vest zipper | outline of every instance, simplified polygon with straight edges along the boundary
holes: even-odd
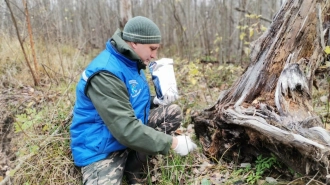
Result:
[[[148,104],[150,104],[150,97],[148,99],[148,101],[146,105],[145,104],[144,113],[144,122],[146,126],[148,122],[147,111]],[[146,87],[148,91],[148,93],[149,95],[150,96],[150,91],[149,87],[148,82],[146,79],[141,76],[140,71],[139,72],[140,75],[139,75],[145,83]]]

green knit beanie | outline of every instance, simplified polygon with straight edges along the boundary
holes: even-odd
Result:
[[[158,27],[154,22],[149,19],[145,17],[140,16],[136,16],[136,17],[130,19],[125,25],[123,31],[123,40],[128,41],[144,44],[159,44],[161,40],[161,35],[160,31]]]

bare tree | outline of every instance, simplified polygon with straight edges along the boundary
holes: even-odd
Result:
[[[25,8],[25,14],[27,25],[30,40],[30,44],[33,58],[34,67],[35,81],[35,85],[38,85],[40,80],[39,77],[39,72],[38,65],[37,61],[36,56],[34,45],[33,35],[31,26],[30,15],[28,9],[28,5],[26,0],[22,0],[22,2]]]
[[[28,58],[25,47],[24,48],[23,42],[20,35],[18,25],[17,27],[17,22],[10,5],[10,2],[7,0],[5,0],[7,6],[10,11],[10,14],[16,30],[16,34],[20,44],[22,51],[23,52],[26,63],[31,73],[34,83],[35,86],[38,86],[39,84],[39,80],[36,74],[37,72],[33,70],[33,69]],[[29,14],[25,15],[28,16],[28,15]]]
[[[123,29],[123,28],[128,20],[131,18],[132,18],[132,9],[131,0],[121,0],[119,4],[119,24],[121,29]]]

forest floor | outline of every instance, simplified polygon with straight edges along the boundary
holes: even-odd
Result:
[[[148,184],[172,184],[173,180],[172,178],[182,178],[179,184],[209,184],[251,184],[246,182],[246,178],[255,171],[252,169],[244,170],[244,168],[239,167],[240,164],[229,163],[222,161],[215,163],[206,158],[201,150],[195,152],[188,158],[182,159],[172,155],[164,157],[162,156],[158,156],[151,161],[152,165],[149,181],[153,181]],[[39,91],[29,86],[21,86],[14,88],[4,88],[0,89],[1,94],[0,99],[0,142],[1,146],[0,151],[0,184],[3,179],[11,175],[13,169],[17,167],[19,157],[17,153],[20,150],[17,145],[17,140],[25,134],[24,132],[16,133],[15,130],[17,130],[15,122],[17,115],[24,113],[26,109],[34,104],[34,106],[45,106],[48,101],[53,101],[50,97],[54,97],[54,95]],[[182,128],[181,133],[193,135],[193,129],[192,125],[188,125],[187,128]],[[77,171],[66,173],[66,174],[78,182],[79,175]],[[258,180],[258,184],[268,184],[263,177]],[[277,179],[277,184],[286,184],[289,182]],[[34,158],[42,161],[42,154]],[[170,170],[164,172],[164,166],[170,167]],[[298,180],[294,180],[295,184],[301,183],[303,181]],[[44,167],[35,167],[35,170],[40,170]],[[33,178],[46,178],[44,177],[37,177],[34,173]],[[175,177],[180,172],[182,177]],[[40,99],[44,99],[42,104],[40,103]],[[68,165],[74,170],[72,164]],[[22,167],[22,169],[29,170],[28,168]],[[32,182],[39,181],[37,180],[31,180]],[[67,163],[63,159],[62,163]],[[55,161],[56,157],[57,156],[53,156]],[[70,157],[67,153],[66,157]],[[188,170],[190,174],[186,174]],[[61,183],[53,183],[57,185]],[[9,184],[14,184],[9,181]]]
[[[15,124],[16,116],[25,112],[27,107],[32,106],[37,99],[40,99],[40,97],[43,93],[29,86],[9,87],[0,86],[0,146],[0,184],[5,177],[10,175],[10,170],[14,170],[16,166],[17,152],[19,151],[17,143],[20,139],[22,134],[27,134],[23,132],[19,133],[15,132]]]
[[[11,144],[12,139],[15,135],[13,129],[14,118],[14,114],[10,108],[15,102],[19,102],[17,100],[23,92],[15,92],[14,94],[13,89],[8,88],[10,89],[0,89],[1,94],[0,97],[0,143],[1,147],[0,148],[0,182],[6,175],[13,166],[13,162],[16,158],[15,153]]]
[[[79,169],[75,168],[72,162],[69,145],[68,126],[70,122],[70,111],[73,105],[75,84],[70,82],[62,86],[50,86],[34,88],[27,85],[13,85],[3,84],[0,89],[0,185],[2,185],[3,180],[14,175],[13,180],[10,184],[38,184],[41,180],[46,179],[46,181],[39,184],[80,184],[80,180],[81,175]],[[150,184],[201,184],[205,185],[218,184],[255,184],[247,182],[249,178],[253,180],[258,184],[268,184],[265,179],[270,176],[272,170],[267,170],[262,177],[256,176],[257,172],[254,164],[250,164],[253,168],[244,168],[241,164],[237,164],[233,161],[219,159],[217,162],[211,161],[204,156],[201,147],[199,150],[193,153],[186,158],[181,158],[174,155],[165,156],[157,156],[156,160],[150,161],[154,164],[150,170]],[[187,88],[187,75],[178,75],[177,79],[179,83],[179,87],[186,87],[181,90],[184,96],[181,98],[183,102],[178,102],[184,107],[185,123],[185,128],[182,128],[182,133],[194,135],[194,131],[193,127],[189,122],[189,115],[193,110],[205,108],[205,102],[214,102],[220,90],[227,88],[231,83],[225,84],[217,84],[217,82],[227,82],[231,80],[224,79],[230,77],[235,78],[234,72],[226,72],[235,69],[231,65],[223,69],[221,79],[216,76],[216,78],[209,80],[209,85],[202,86],[199,84],[198,89],[192,90],[196,85],[192,84],[191,88]],[[286,175],[278,174],[272,179],[277,181],[277,184],[305,184],[313,179],[313,177],[304,177],[297,174],[292,175],[292,178],[282,179]],[[315,98],[315,110],[324,114],[328,114],[326,103],[319,100],[321,98]],[[29,121],[33,122],[32,129],[27,128],[18,128]],[[33,156],[22,164],[19,161],[26,156]],[[325,96],[326,92],[321,92],[316,96]],[[61,129],[58,134],[53,135],[58,129]],[[314,184],[323,184],[318,182],[314,179]],[[211,89],[207,86],[220,87]],[[194,69],[188,68],[188,71],[194,71]],[[215,68],[210,66],[210,70]],[[16,123],[21,121],[21,125]],[[33,148],[36,144],[37,149]],[[201,71],[207,73],[209,71]],[[218,74],[214,72],[210,74]],[[200,102],[204,102],[202,106]]]

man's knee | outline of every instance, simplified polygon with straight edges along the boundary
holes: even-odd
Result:
[[[181,120],[183,119],[182,110],[180,106],[176,104],[171,104],[167,109],[167,115],[176,119]]]
[[[122,151],[118,152],[115,152],[109,155],[106,159],[99,161],[96,162],[82,168],[83,179],[83,183],[89,185],[96,185],[117,184],[121,184],[122,179],[127,156],[127,151]]]

